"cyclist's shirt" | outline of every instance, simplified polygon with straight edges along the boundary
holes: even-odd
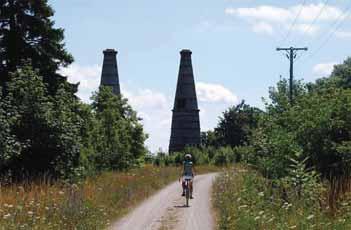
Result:
[[[193,166],[193,162],[191,161],[184,161],[183,164],[184,168],[183,172],[183,176],[191,176],[192,178],[193,174],[192,168]]]

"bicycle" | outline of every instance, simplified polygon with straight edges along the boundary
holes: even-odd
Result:
[[[184,181],[185,181],[184,188],[186,203],[186,207],[189,207],[190,191],[190,181],[193,179],[191,178],[185,178]]]

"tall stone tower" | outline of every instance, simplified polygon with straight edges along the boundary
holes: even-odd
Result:
[[[107,49],[103,51],[104,57],[102,70],[101,79],[100,85],[112,87],[113,93],[117,95],[120,95],[120,88],[118,70],[117,64],[117,60],[116,56],[118,52],[113,49]]]
[[[169,148],[169,152],[181,151],[187,146],[198,146],[200,143],[200,127],[199,112],[196,93],[195,84],[192,65],[191,56],[192,52],[189,50],[182,50],[180,53],[181,56],[179,72],[173,111],[171,133]]]

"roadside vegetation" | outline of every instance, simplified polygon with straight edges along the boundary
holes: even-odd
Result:
[[[88,105],[75,96],[79,84],[70,84],[65,77],[59,73],[61,67],[65,67],[73,62],[73,58],[65,48],[63,28],[54,28],[52,17],[54,13],[47,0],[31,1],[21,1],[5,0],[0,3],[1,21],[0,35],[1,39],[0,46],[1,51],[0,62],[0,176],[2,185],[29,180],[39,179],[45,176],[51,179],[63,179],[73,181],[102,172],[113,170],[124,170],[139,166],[142,162],[147,151],[144,146],[144,142],[147,136],[144,132],[139,118],[123,96],[114,95],[110,87],[101,87],[92,96],[92,102]]]
[[[79,84],[72,84],[67,81],[67,77],[60,74],[60,68],[70,65],[74,60],[71,54],[66,50],[64,40],[64,29],[55,27],[52,18],[54,12],[47,0],[29,1],[21,1],[5,0],[0,3],[1,20],[0,27],[1,48],[0,65],[0,229],[103,229],[134,206],[164,186],[177,179],[180,174],[180,168],[175,168],[183,162],[183,152],[170,156],[160,153],[156,156],[148,152],[144,144],[147,136],[143,129],[141,120],[123,95],[114,95],[110,87],[101,87],[91,95],[91,103],[82,102],[76,95]],[[189,149],[194,155],[198,173],[217,171],[217,167],[209,166],[212,156],[203,157],[197,149]]]
[[[103,229],[109,226],[117,218],[122,216],[140,202],[150,196],[161,188],[178,179],[180,172],[180,168],[174,167],[158,167],[151,165],[145,165],[145,166],[130,170],[127,172],[105,172],[99,175],[88,178],[77,183],[65,183],[61,181],[51,181],[47,178],[40,181],[17,184],[0,188],[0,229]],[[198,173],[203,173],[220,170],[216,167],[210,166],[198,166]]]
[[[226,173],[217,180],[215,188],[215,204],[219,213],[219,229],[270,229],[274,228],[287,229],[348,229],[351,225],[350,213],[351,207],[350,197],[351,193],[351,115],[351,58],[347,58],[343,64],[334,66],[334,70],[329,77],[319,79],[314,83],[294,82],[294,101],[289,101],[289,89],[287,80],[281,78],[276,87],[269,88],[269,99],[264,101],[266,106],[264,111],[257,111],[253,124],[245,122],[238,122],[243,115],[250,116],[244,109],[238,110],[228,109],[235,112],[228,117],[226,111],[219,125],[223,125],[223,120],[232,125],[226,125],[226,134],[238,134],[242,130],[247,130],[234,139],[227,139],[224,145],[233,146],[241,153],[237,158],[244,168]],[[221,139],[220,129],[216,128],[213,132],[208,132],[207,136],[215,143]],[[238,140],[244,141],[238,144]]]
[[[331,192],[330,185],[326,182],[323,184],[317,182],[313,175],[306,176],[306,174],[301,175],[297,174],[293,177],[289,177],[282,181],[273,181],[264,177],[255,170],[245,167],[236,166],[236,167],[220,176],[215,183],[213,193],[214,205],[219,217],[218,222],[218,229],[224,230],[239,229],[346,229],[351,229],[351,195],[345,195],[336,202],[337,210],[330,209],[328,198]],[[295,180],[304,180],[302,188],[295,185]]]
[[[214,191],[214,203],[218,210],[220,229],[287,229],[346,229],[350,228],[351,151],[351,58],[346,59],[343,64],[336,65],[331,75],[310,84],[295,80],[293,90],[293,101],[289,100],[289,87],[287,79],[281,79],[275,87],[271,87],[263,110],[248,105],[244,101],[225,110],[215,129],[202,133],[202,145],[198,148],[187,148],[183,151],[169,155],[161,151],[154,156],[146,150],[144,143],[147,138],[140,119],[123,95],[114,95],[110,87],[101,87],[93,94],[91,103],[84,103],[75,95],[79,84],[71,84],[58,70],[73,63],[73,58],[65,48],[63,28],[54,28],[53,11],[47,0],[29,1],[4,0],[0,4],[1,19],[0,34],[0,229],[33,229],[97,229],[107,226],[113,219],[122,215],[131,207],[179,176],[179,170],[174,167],[181,165],[185,151],[193,155],[198,172],[206,172],[219,169],[209,165],[229,167],[239,162],[242,166],[238,169],[229,171],[217,180]]]

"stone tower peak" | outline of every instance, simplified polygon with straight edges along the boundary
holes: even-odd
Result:
[[[119,95],[121,94],[120,89],[119,77],[117,63],[117,51],[113,49],[107,49],[103,51],[104,56],[103,63],[100,85],[113,87],[112,88],[112,90],[114,94]]]

